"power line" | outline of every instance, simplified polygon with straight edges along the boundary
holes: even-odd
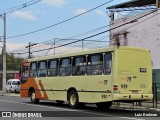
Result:
[[[84,35],[89,34],[96,31],[109,27],[109,25],[105,25],[105,26],[100,27],[86,32],[76,35],[69,37],[66,39],[78,37]]]
[[[67,40],[67,39],[75,38],[75,37],[79,37],[79,36],[81,37],[88,34],[90,34],[94,32],[101,30],[101,29],[107,28],[109,25],[106,25],[101,27],[99,27],[92,30],[65,38]],[[50,44],[53,43],[54,40],[54,38],[51,39],[40,43],[37,43],[37,44]],[[56,42],[60,42],[61,41],[61,39],[56,41]],[[63,41],[63,40],[62,41]]]
[[[157,11],[158,10],[155,10],[151,12],[140,17],[125,23],[115,27],[107,30],[93,35],[79,40],[77,40],[73,42],[68,43],[54,47],[50,48],[51,49],[57,48],[72,44],[77,42],[91,38],[97,36],[101,34],[103,34],[110,31],[125,25],[128,24],[135,22],[139,19],[140,19],[153,13]],[[141,21],[136,24],[137,25],[149,19],[150,19],[159,14],[159,13],[156,14],[146,19]],[[43,50],[32,51],[32,53],[37,52],[45,51],[49,49],[41,49]],[[18,54],[24,54],[29,52],[25,52],[23,53],[15,53]],[[134,23],[134,25],[127,28],[128,29],[136,25]]]
[[[115,0],[111,0],[102,4],[87,11],[80,14],[67,19],[52,25],[42,28],[39,29],[34,31],[22,34],[14,36],[8,37],[7,38],[7,39],[11,38],[15,38],[24,36],[38,32],[42,31],[46,29],[48,29],[52,27],[56,26],[69,21],[83,15],[92,11],[105,5],[110,3],[111,2]]]
[[[76,41],[65,44],[54,47],[54,48],[62,47],[67,45],[75,43],[83,40],[91,38],[97,36],[101,34],[103,34],[110,31],[125,25],[128,24],[135,22],[137,22],[135,21],[146,16],[150,14],[155,12],[156,11],[158,10],[155,10],[151,12],[140,17],[130,21],[123,24],[110,29],[96,34],[85,38],[84,39],[76,40]],[[38,50],[40,51],[44,51],[49,49],[43,49],[44,50]],[[39,52],[37,51],[32,51],[35,52]],[[53,49],[53,47],[51,48],[50,49]],[[139,25],[141,23],[140,21]],[[152,16],[153,17],[156,15]],[[148,20],[148,19],[147,18],[147,20]],[[143,21],[144,21],[144,20],[143,19]],[[134,24],[134,26],[135,26],[135,25]]]
[[[48,48],[48,50],[46,54],[48,53],[51,47],[54,47],[53,46],[55,43],[56,41],[56,43],[61,41],[65,41],[63,40],[67,41],[71,39],[72,38],[73,38],[81,36],[81,37],[85,35],[89,34],[93,32],[95,32],[108,27],[110,25],[104,25],[106,26],[99,27],[97,28],[83,33],[75,35],[72,36],[64,39],[55,40],[55,38],[48,41],[42,42],[43,43],[39,43],[37,44],[42,44],[47,42],[48,45],[49,44],[53,43],[52,44],[50,48]],[[50,41],[51,41],[53,42],[48,43]],[[57,39],[58,39],[58,38],[57,37]],[[72,40],[73,40],[74,39],[72,39]],[[53,40],[54,40],[54,41],[53,41]]]
[[[69,39],[81,36],[81,37],[85,35],[93,33],[93,32],[97,32],[98,31],[106,28],[109,27],[109,25],[102,26],[89,31],[86,31],[86,32],[71,36],[70,37],[65,38],[66,41],[67,39],[69,40]],[[47,44],[48,45],[48,44],[53,44],[54,43],[54,38],[51,39],[40,43],[37,43],[37,45],[39,44],[42,44],[39,46],[38,47],[40,47],[40,46],[45,46],[43,44]],[[23,47],[17,48],[17,49],[13,50],[15,53],[16,51],[23,51],[26,50],[26,48],[24,48],[25,46],[22,46]],[[63,42],[62,38],[61,40],[56,40],[55,42],[57,43],[59,43],[59,42]],[[24,49],[21,49],[21,48],[24,48]],[[37,47],[37,46],[36,46]]]
[[[19,10],[27,7],[37,3],[43,0],[32,0],[30,1],[17,6],[10,8],[0,11],[2,15],[4,13],[8,14]]]

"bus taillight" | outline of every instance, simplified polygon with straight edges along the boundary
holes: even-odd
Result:
[[[113,85],[113,90],[116,91],[118,90],[118,85]]]

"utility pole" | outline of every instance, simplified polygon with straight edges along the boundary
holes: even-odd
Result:
[[[56,51],[55,52],[56,47],[55,49],[56,45],[55,47],[56,41],[54,37],[54,56]]]
[[[82,51],[84,48],[84,40],[82,38]]]
[[[29,49],[28,53],[29,53],[28,57],[30,60],[31,57],[31,53],[32,55],[31,51],[31,47],[35,45],[37,45],[37,43],[31,44],[31,43],[30,41],[28,46],[25,47]]]
[[[157,8],[160,8],[160,0],[156,0],[156,4]]]
[[[3,16],[4,24],[4,38],[3,51],[3,93],[7,92],[6,91],[6,14],[5,12]]]

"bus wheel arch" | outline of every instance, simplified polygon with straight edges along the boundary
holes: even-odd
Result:
[[[74,109],[79,107],[79,97],[77,92],[75,88],[70,88],[67,92],[67,98],[70,108],[74,108]]]
[[[28,96],[30,97],[31,103],[37,104],[38,102],[39,104],[39,99],[36,98],[36,92],[34,88],[32,86],[30,89],[29,87]]]
[[[30,87],[28,91],[28,97],[32,97],[31,96],[32,91],[34,91],[34,88],[32,87]]]

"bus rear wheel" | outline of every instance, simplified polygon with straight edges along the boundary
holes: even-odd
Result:
[[[74,109],[79,107],[79,104],[78,95],[76,91],[72,91],[69,93],[68,100],[70,108],[73,108]]]
[[[98,108],[103,110],[108,109],[111,107],[112,103],[113,102],[100,102],[102,103],[97,103],[96,105]]]
[[[32,90],[30,95],[31,103],[37,104],[38,102],[39,104],[39,99],[36,99],[36,94],[35,90]]]

